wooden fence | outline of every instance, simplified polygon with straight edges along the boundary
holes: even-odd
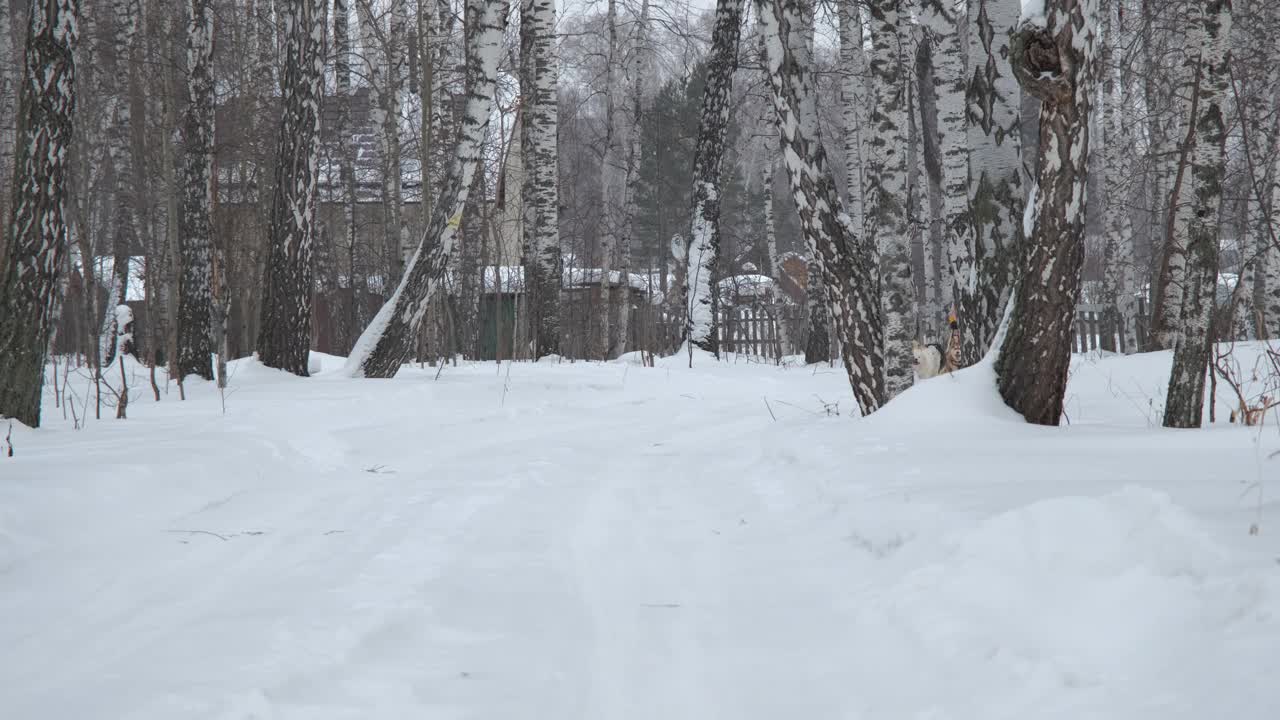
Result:
[[[1073,352],[1084,353],[1101,349],[1123,353],[1136,351],[1146,346],[1147,325],[1146,302],[1139,298],[1136,316],[1128,321],[1136,323],[1135,333],[1138,347],[1134,349],[1126,348],[1125,333],[1118,327],[1116,318],[1103,305],[1083,304],[1077,307],[1072,346]]]

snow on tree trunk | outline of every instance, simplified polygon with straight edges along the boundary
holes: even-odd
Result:
[[[178,334],[178,377],[195,374],[207,380],[214,379],[211,358],[214,349],[212,326],[214,311],[211,283],[212,235],[211,210],[213,199],[212,167],[214,150],[214,120],[215,102],[212,66],[214,16],[211,0],[188,0],[189,23],[187,37],[189,100],[183,119],[184,179],[179,236],[182,276],[179,286]]]
[[[525,258],[526,288],[530,298],[531,337],[535,359],[560,352],[560,297],[562,281],[558,209],[558,99],[557,95],[558,67],[555,55],[555,6],[553,0],[521,0],[521,148],[525,169],[522,188],[523,244],[531,255]]]
[[[880,254],[885,386],[887,400],[911,386],[915,377],[912,345],[915,335],[915,288],[913,284],[908,210],[907,133],[908,128],[904,48],[910,45],[902,0],[870,0],[869,5],[872,47],[869,65],[872,105],[868,145],[870,158],[867,182],[867,227]]]
[[[707,71],[694,159],[691,226],[689,240],[687,284],[688,312],[688,340],[701,349],[718,354],[717,316],[719,304],[716,270],[719,255],[721,194],[721,165],[726,142],[732,96],[732,81],[737,62],[743,0],[717,0],[710,55],[707,61]]]
[[[75,104],[75,66],[73,54],[78,38],[78,0],[32,0],[29,7],[24,66],[19,92],[17,141],[14,156],[14,179],[7,228],[8,241],[0,249],[0,416],[13,418],[31,427],[38,426],[46,357],[59,274],[68,244],[68,227],[63,213],[67,187],[68,152],[72,141]]]
[[[1194,144],[1190,151],[1186,187],[1190,201],[1188,212],[1179,214],[1179,222],[1186,222],[1186,273],[1179,330],[1175,336],[1173,364],[1166,400],[1163,423],[1165,427],[1200,428],[1203,415],[1205,380],[1211,354],[1213,314],[1216,297],[1218,266],[1219,212],[1222,200],[1227,130],[1226,109],[1231,88],[1229,59],[1232,0],[1202,0],[1194,7],[1188,49],[1195,48],[1195,91],[1192,101]]]
[[[968,142],[969,146],[969,207],[974,230],[974,270],[965,280],[958,321],[961,334],[962,365],[972,364],[983,356],[991,344],[1019,272],[1024,201],[1019,123],[1021,94],[1010,63],[1008,34],[1015,25],[1020,11],[1019,0],[971,0],[969,30]]]
[[[944,305],[951,306],[964,297],[973,269],[973,228],[968,202],[969,156],[966,129],[966,96],[968,80],[965,49],[960,42],[961,26],[967,19],[965,6],[952,0],[921,0],[920,17],[931,50],[933,91],[937,118],[935,140],[942,171],[941,185],[943,205],[943,244],[950,287],[945,288]]]
[[[1134,140],[1124,111],[1125,87],[1119,62],[1124,46],[1122,0],[1107,0],[1106,17],[1106,48],[1109,55],[1103,92],[1104,113],[1103,132],[1105,199],[1104,300],[1111,323],[1104,325],[1106,336],[1102,338],[1104,348],[1114,350],[1115,341],[1110,337],[1113,330],[1122,337],[1126,354],[1137,351],[1136,283],[1132,222],[1128,207]]]
[[[316,195],[318,176],[320,114],[324,71],[325,0],[291,0],[283,19],[287,40],[282,90],[284,110],[280,129],[274,192],[268,229],[268,248],[258,345],[258,356],[265,365],[307,377],[311,335],[312,255],[316,231]]]
[[[873,244],[858,235],[843,207],[835,181],[827,162],[818,127],[802,121],[805,116],[814,116],[815,88],[811,68],[799,65],[788,36],[803,23],[804,10],[799,0],[756,0],[756,9],[766,50],[766,68],[770,81],[783,155],[802,229],[811,256],[822,257],[821,272],[828,289],[828,297],[845,367],[856,399],[864,416],[878,409],[885,401],[877,258]]]
[[[839,53],[841,69],[841,95],[842,135],[845,165],[845,205],[855,228],[862,228],[864,223],[863,206],[863,158],[861,136],[864,121],[866,96],[862,85],[866,70],[863,43],[863,28],[856,0],[840,0],[838,10]]]
[[[1043,15],[1022,20],[1012,41],[1012,68],[1023,89],[1040,100],[1040,155],[1026,267],[1017,286],[1008,331],[996,363],[999,390],[1005,402],[1032,423],[1057,426],[1061,416],[1069,365],[1076,307],[1079,298],[1083,260],[1090,126],[1096,70],[1095,45],[1098,27],[1098,0],[1047,0]]]
[[[395,291],[362,334],[346,363],[345,370],[350,376],[386,378],[394,376],[410,352],[430,297],[442,280],[448,265],[469,193],[480,168],[485,136],[494,104],[498,62],[503,53],[503,40],[507,11],[506,0],[467,0],[466,47],[467,96],[456,151],[447,180],[410,265]]]

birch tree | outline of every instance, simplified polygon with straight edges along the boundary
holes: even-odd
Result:
[[[996,362],[999,390],[1005,402],[1033,424],[1057,425],[1061,416],[1069,366],[1076,307],[1079,299],[1083,257],[1091,114],[1094,95],[1099,0],[1046,0],[1043,14],[1023,18],[1012,41],[1012,68],[1022,88],[1042,101],[1039,118],[1040,148],[1032,227],[1024,273],[1017,285],[1008,330]]]
[[[908,190],[907,155],[907,107],[903,69],[906,65],[902,48],[910,44],[906,32],[902,0],[870,0],[869,5],[872,47],[870,61],[871,103],[869,151],[867,224],[880,253],[883,325],[885,387],[887,400],[910,387],[914,379],[912,345],[915,335],[914,310],[915,288],[913,282],[907,206]]]
[[[944,306],[961,304],[973,272],[973,226],[969,213],[968,193],[969,157],[966,129],[966,97],[968,80],[964,48],[960,41],[961,25],[967,21],[967,9],[964,3],[953,0],[921,0],[920,20],[931,48],[933,93],[937,114],[935,140],[941,162],[942,180],[943,244],[950,287],[945,288]]]
[[[179,234],[182,274],[179,291],[177,364],[180,378],[193,373],[207,380],[212,380],[212,316],[214,307],[211,291],[212,230],[211,211],[213,195],[212,168],[214,149],[214,119],[215,101],[212,68],[214,16],[211,0],[188,0],[188,22],[187,45],[189,98],[183,121],[183,130],[185,150],[184,181]]]
[[[342,246],[346,251],[346,262],[351,298],[347,316],[341,320],[343,342],[349,346],[352,334],[362,325],[360,294],[357,288],[356,231],[356,186],[353,148],[351,142],[352,62],[352,42],[350,26],[350,0],[333,0],[333,57],[336,95],[339,99],[335,130],[342,203]]]
[[[1111,322],[1107,324],[1102,341],[1104,349],[1115,350],[1112,332],[1118,332],[1123,339],[1126,352],[1131,353],[1137,350],[1134,254],[1132,222],[1128,208],[1134,139],[1124,111],[1126,97],[1122,57],[1124,48],[1123,15],[1123,0],[1106,0],[1105,38],[1108,61],[1105,68],[1106,76],[1103,86],[1103,107],[1105,206],[1104,299]]]
[[[689,238],[687,285],[686,296],[689,302],[687,331],[689,342],[703,350],[718,354],[718,336],[716,321],[719,306],[716,267],[718,261],[721,188],[721,164],[725,148],[732,95],[732,79],[737,63],[743,0],[717,0],[714,24],[694,159],[691,226]]]
[[[866,71],[865,62],[863,27],[856,0],[840,0],[838,8],[839,55],[841,68],[841,95],[842,135],[846,173],[845,198],[846,207],[855,228],[862,228],[864,223],[863,202],[863,175],[862,130],[866,97],[863,86],[863,77]]]
[[[489,125],[495,98],[498,62],[503,52],[503,40],[507,11],[506,0],[467,0],[466,57],[467,91],[465,111],[461,121],[456,151],[446,183],[407,271],[394,292],[362,334],[346,363],[345,372],[354,377],[393,377],[410,352],[430,297],[443,278],[449,262],[470,190],[480,168],[484,138]]]
[[[1193,134],[1187,188],[1191,202],[1178,214],[1177,222],[1186,226],[1186,265],[1180,328],[1175,338],[1173,364],[1166,400],[1163,424],[1167,427],[1190,428],[1200,427],[1203,413],[1205,378],[1211,354],[1211,327],[1217,287],[1219,218],[1224,170],[1227,124],[1225,108],[1230,90],[1229,42],[1232,13],[1232,0],[1201,0],[1193,7],[1188,46],[1196,50],[1187,62],[1194,63],[1195,89],[1191,102]]]
[[[522,189],[523,244],[529,255],[525,260],[526,286],[531,298],[531,337],[535,359],[560,352],[560,293],[562,281],[558,209],[558,144],[557,140],[558,100],[556,89],[558,74],[555,52],[555,6],[553,0],[521,0],[521,93],[522,97],[521,144],[524,172]]]
[[[618,0],[608,0],[605,20],[608,37],[608,54],[605,75],[605,130],[604,155],[601,165],[602,213],[600,233],[600,323],[597,341],[601,360],[609,357],[613,336],[610,320],[613,299],[610,284],[615,256],[626,210],[626,141],[620,102],[622,93],[621,48],[618,38]]]
[[[272,207],[267,230],[268,254],[258,342],[258,357],[265,365],[307,377],[311,335],[312,255],[316,229],[316,192],[318,180],[320,116],[324,70],[322,47],[325,35],[325,0],[289,0],[283,23],[286,35],[285,69],[282,87],[284,109],[280,130]]]
[[[406,0],[390,0],[382,14],[375,11],[374,0],[357,0],[365,70],[370,91],[372,123],[378,127],[381,159],[381,192],[384,250],[392,259],[390,270],[398,277],[402,274],[413,251],[403,219],[403,182],[402,169],[403,149],[399,131],[405,59],[407,16]]]
[[[819,257],[843,360],[856,400],[864,416],[876,410],[886,401],[876,252],[872,244],[858,235],[845,211],[821,142],[820,127],[803,122],[802,117],[814,115],[815,92],[811,69],[798,65],[788,35],[803,23],[804,11],[800,0],[756,0],[756,9],[765,46],[766,71],[769,76],[783,156],[809,254]]]
[[[618,308],[616,327],[617,342],[615,350],[620,354],[627,352],[630,332],[631,288],[630,284],[632,256],[639,202],[640,169],[642,152],[641,128],[644,114],[643,87],[648,68],[645,55],[649,52],[649,28],[650,0],[641,0],[641,7],[633,35],[630,65],[631,70],[630,105],[630,142],[627,155],[626,183],[626,207],[618,250],[620,279],[622,288]]]
[[[68,225],[63,211],[66,197],[68,152],[72,141],[76,91],[74,54],[78,38],[77,22],[79,7],[77,0],[30,0],[24,58],[19,94],[17,141],[14,154],[14,177],[5,244],[0,244],[0,416],[13,418],[31,427],[39,426],[41,398],[58,277],[68,245]]]
[[[102,342],[100,356],[103,367],[111,362],[116,350],[116,307],[126,301],[130,275],[132,251],[139,237],[137,203],[134,171],[133,122],[131,100],[137,85],[137,70],[132,67],[139,59],[135,45],[140,12],[138,0],[112,0],[114,29],[106,74],[111,89],[108,114],[111,119],[106,135],[107,148],[113,179],[114,215],[110,229],[113,261],[107,301],[102,322]]]
[[[978,361],[990,346],[1016,280],[1021,249],[1024,202],[1019,122],[1021,93],[1010,64],[1010,33],[1017,23],[1020,10],[1019,0],[972,0],[970,6],[968,51],[970,67],[967,99],[969,162],[969,210],[974,229],[973,272],[965,280],[957,321],[961,332],[962,364],[968,365]]]

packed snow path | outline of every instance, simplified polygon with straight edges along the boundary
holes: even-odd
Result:
[[[1075,426],[1057,430],[1026,427],[1002,411],[980,372],[928,381],[865,422],[848,416],[854,406],[841,371],[731,364],[645,368],[620,364],[476,365],[404,372],[393,381],[353,381],[327,373],[305,381],[239,362],[224,416],[210,387],[192,386],[188,402],[134,400],[129,421],[103,420],[77,432],[48,401],[46,429],[14,432],[15,456],[0,468],[0,718],[476,718],[598,719],[957,718],[1271,719],[1280,704],[1280,507],[1252,490],[1277,468],[1263,460],[1280,436],[1226,427],[1181,434],[1148,427],[1168,355],[1078,363],[1068,404]]]

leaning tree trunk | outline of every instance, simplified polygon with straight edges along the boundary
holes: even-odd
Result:
[[[1060,420],[1070,361],[1072,330],[1081,286],[1089,148],[1089,127],[1094,90],[1098,0],[1048,0],[1040,23],[1024,19],[1012,41],[1012,67],[1023,89],[1040,99],[1040,158],[1034,207],[1035,215],[1025,271],[1017,287],[1008,331],[996,362],[999,390],[1005,402],[1032,423],[1056,426]]]
[[[73,55],[77,40],[78,0],[32,0],[29,11],[24,65],[18,109],[18,130],[14,156],[14,179],[6,243],[0,245],[0,414],[34,427],[39,425],[43,380],[59,271],[68,243],[68,227],[63,214],[67,185],[68,151],[72,141],[75,100],[75,67]]]
[[[530,317],[534,359],[560,353],[560,295],[562,283],[560,240],[558,222],[558,105],[557,92],[558,68],[554,50],[555,32],[555,6],[553,0],[521,0],[521,91],[522,97],[521,148],[525,169],[522,188],[523,244],[531,256],[525,258],[527,289],[531,298]]]
[[[870,122],[867,223],[881,256],[885,391],[888,400],[911,386],[915,377],[912,345],[915,335],[914,311],[915,289],[912,278],[911,247],[909,234],[907,152],[907,107],[904,77],[905,58],[903,49],[909,42],[901,0],[872,0],[869,4],[872,46],[870,64],[872,106]]]
[[[213,198],[212,168],[214,149],[214,117],[215,101],[212,71],[213,36],[213,16],[212,0],[188,0],[189,22],[187,38],[189,101],[183,120],[185,165],[179,236],[182,276],[179,288],[177,365],[180,379],[191,373],[210,381],[214,377],[212,368],[214,307],[211,289],[212,232],[211,213]]]
[[[970,83],[968,88],[969,206],[974,229],[974,270],[962,295],[958,322],[961,335],[962,365],[970,365],[984,356],[994,337],[1015,282],[1021,254],[1024,201],[1021,170],[1021,147],[1019,127],[1020,91],[1010,66],[1008,30],[1015,26],[1020,10],[1019,0],[972,0],[970,9],[969,46]]]
[[[507,5],[505,0],[468,0],[466,31],[467,98],[456,152],[446,184],[407,272],[394,293],[362,334],[346,363],[345,372],[355,377],[393,377],[411,350],[430,298],[446,271],[471,186],[478,172],[495,96],[498,62],[502,54]]]
[[[687,284],[688,312],[687,331],[689,342],[704,350],[719,355],[717,326],[718,300],[716,269],[719,254],[721,194],[721,163],[725,148],[732,96],[732,79],[737,63],[743,0],[717,0],[711,51],[708,61],[699,128],[695,149],[693,177],[691,225],[689,240]]]
[[[1187,258],[1180,327],[1175,337],[1173,363],[1166,401],[1163,423],[1165,427],[1200,428],[1203,415],[1205,380],[1211,353],[1211,327],[1217,287],[1219,218],[1225,162],[1226,108],[1231,81],[1228,59],[1232,6],[1231,0],[1203,0],[1194,9],[1190,35],[1199,42],[1197,56],[1194,60],[1196,80],[1192,103],[1192,125],[1194,129],[1194,146],[1190,149],[1187,188],[1191,203],[1186,213],[1179,213],[1178,222],[1186,224]]]
[[[318,179],[320,113],[324,72],[325,0],[290,0],[284,21],[287,40],[284,79],[282,85],[284,111],[280,131],[272,208],[268,228],[268,255],[258,342],[259,359],[266,365],[302,376],[308,376],[308,358],[311,336],[312,254],[315,237],[316,192]]]
[[[782,150],[801,226],[810,254],[822,258],[822,269],[842,356],[856,400],[864,416],[878,409],[885,401],[877,262],[874,246],[856,233],[843,207],[834,177],[828,165],[817,126],[811,128],[800,119],[813,111],[816,91],[810,68],[798,65],[787,35],[802,24],[802,0],[756,0],[756,9],[766,50],[766,69],[770,79]]]

